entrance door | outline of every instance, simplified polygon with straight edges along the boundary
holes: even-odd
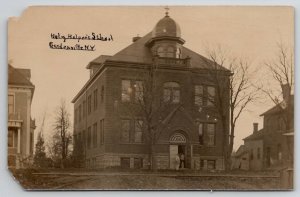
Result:
[[[178,153],[178,145],[170,145],[170,169],[176,169],[176,156]]]

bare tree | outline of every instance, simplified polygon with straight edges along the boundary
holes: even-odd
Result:
[[[289,133],[293,132],[294,127],[293,122],[294,114],[294,98],[292,94],[294,90],[294,55],[292,47],[287,47],[283,42],[277,42],[277,52],[274,59],[267,61],[264,63],[267,68],[267,71],[270,76],[268,82],[261,86],[261,89],[275,105],[280,111],[280,116],[284,123],[285,127],[285,132]],[[293,137],[286,137],[289,157],[289,165],[293,166]]]
[[[125,110],[135,121],[135,126],[144,132],[142,137],[147,147],[148,151],[149,167],[152,170],[156,168],[154,160],[154,147],[158,140],[162,132],[166,127],[168,125],[170,113],[172,113],[172,109],[169,107],[172,101],[168,98],[161,98],[161,88],[159,83],[157,79],[158,75],[156,62],[155,57],[152,65],[145,66],[136,78],[135,84],[129,89],[130,95],[131,93],[132,102],[127,102],[122,105]],[[141,120],[143,121],[138,121],[137,118]]]
[[[233,149],[236,125],[242,113],[246,110],[248,105],[258,97],[257,90],[252,84],[252,77],[254,72],[250,70],[250,66],[249,62],[241,58],[231,58],[220,46],[215,49],[207,49],[207,53],[209,60],[206,60],[206,63],[209,75],[207,76],[207,80],[214,84],[216,91],[216,95],[209,95],[208,99],[213,104],[221,122],[224,140],[223,141],[223,152],[225,160],[225,168],[229,170],[230,164],[230,159]],[[226,80],[228,76],[229,73],[229,80]],[[229,112],[229,118],[227,117]],[[226,129],[229,128],[229,131]]]
[[[52,155],[55,156],[60,155],[61,163],[61,167],[64,168],[66,160],[70,152],[70,147],[72,140],[72,136],[70,131],[71,129],[70,115],[67,109],[65,100],[61,100],[61,102],[56,111],[55,114],[54,130],[55,132],[52,139],[52,143],[51,147]]]
[[[279,105],[281,110],[285,114],[283,119],[285,122],[288,131],[290,130],[292,125],[291,124],[292,103],[293,101],[291,97],[294,87],[294,54],[292,50],[281,42],[277,43],[277,52],[275,58],[264,63],[267,68],[268,74],[271,75],[271,80],[264,85],[261,89],[275,105]],[[278,85],[274,86],[274,81]],[[282,99],[280,98],[282,95]]]

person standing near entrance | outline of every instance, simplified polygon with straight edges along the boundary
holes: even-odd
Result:
[[[184,169],[182,168],[184,168],[184,163],[185,157],[183,153],[181,153],[180,156],[180,168]]]
[[[175,166],[176,170],[179,170],[180,162],[180,158],[178,153],[175,158]]]

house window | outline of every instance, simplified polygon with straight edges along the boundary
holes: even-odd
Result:
[[[143,158],[134,158],[134,168],[137,169],[141,169],[143,166]]]
[[[82,112],[82,107],[80,103],[79,108],[79,113],[78,111],[79,115],[78,113],[79,121],[80,123],[82,116],[81,118]]]
[[[210,146],[214,146],[215,144],[215,124],[207,124],[207,138],[208,136],[207,140],[208,138],[207,145]]]
[[[101,89],[101,103],[103,103],[104,99],[104,86],[102,86]]]
[[[88,131],[87,142],[87,147],[90,148],[91,148],[91,127],[88,127]]]
[[[250,154],[250,160],[253,160],[254,158],[254,153],[253,149],[251,149]]]
[[[89,95],[88,98],[88,110],[87,108],[88,112],[88,116],[91,112],[91,95]]]
[[[164,87],[163,96],[164,102],[177,103],[179,103],[180,99],[180,85],[178,83],[174,82],[166,82],[165,84],[164,82]]]
[[[257,148],[257,159],[260,159],[260,148]]]
[[[74,116],[74,120],[75,124],[77,123],[78,115],[78,110],[79,109],[75,108]]]
[[[104,142],[104,119],[102,119],[101,121],[100,119],[100,123],[99,127],[101,128],[99,128],[100,132],[100,144],[103,144]]]
[[[203,145],[203,133],[204,135],[203,129],[203,125],[201,122],[198,126],[198,131],[199,141],[200,145]]]
[[[14,147],[14,137],[13,134],[14,136],[14,131],[12,130],[8,130],[8,147]]]
[[[142,137],[143,135],[143,131],[142,133],[143,129],[143,121],[141,120],[136,120],[135,123],[135,133],[134,142],[139,143],[141,143],[143,141]]]
[[[143,101],[143,82],[141,81],[135,81],[134,87],[135,93],[135,101],[139,102]]]
[[[130,80],[122,80],[122,102],[125,102],[130,101],[130,96],[132,92],[131,84]]]
[[[86,116],[86,101],[84,99],[83,104],[83,108],[82,106],[83,110],[82,109],[83,112],[83,118],[87,117]]]
[[[85,150],[87,143],[87,139],[86,130],[83,130],[83,147]]]
[[[93,147],[96,148],[97,146],[97,123],[94,123],[93,126]]]
[[[98,105],[98,91],[96,88],[94,91],[94,101],[93,102],[94,106],[94,110],[96,110]]]
[[[216,164],[215,160],[208,160],[207,163],[207,169],[210,170],[216,169]]]
[[[208,93],[207,98],[207,105],[209,106],[213,106],[215,102],[215,88],[212,86],[208,86],[207,89],[207,95]]]
[[[8,114],[13,114],[14,112],[14,95],[8,95]]]
[[[199,106],[203,106],[203,86],[201,85],[195,85],[195,92],[194,99],[195,105]]]
[[[130,128],[130,120],[122,120],[121,123],[121,142],[129,143],[130,139],[129,137],[131,136],[129,136]]]

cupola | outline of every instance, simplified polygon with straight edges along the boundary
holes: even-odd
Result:
[[[182,45],[186,42],[181,38],[181,31],[179,26],[169,15],[168,9],[166,8],[167,10],[164,17],[160,20],[158,22],[155,26],[152,32],[152,36],[151,38],[146,44],[151,50],[152,54],[155,56],[173,58],[180,58],[181,56],[181,49]]]

